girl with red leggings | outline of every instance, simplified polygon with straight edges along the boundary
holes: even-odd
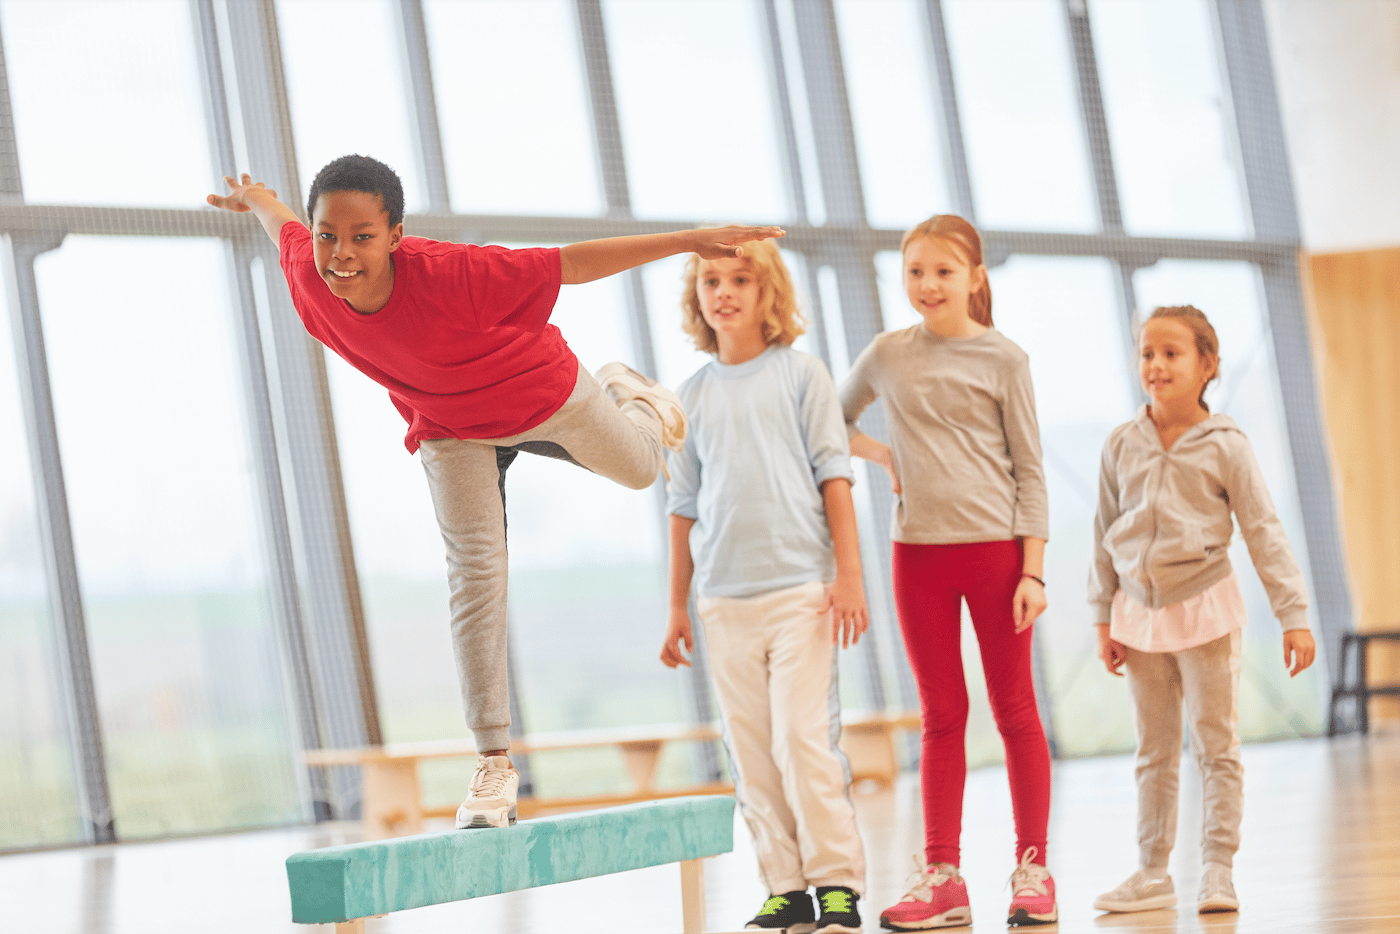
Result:
[[[1031,625],[1044,610],[1043,557],[1048,532],[1047,497],[1027,354],[992,327],[990,291],[978,232],[963,218],[939,214],[909,231],[901,243],[906,294],[923,321],[908,329],[881,334],[861,353],[840,392],[853,452],[886,468],[896,493],[893,554],[894,599],[909,658],[919,688],[923,720],[921,773],[926,849],[908,893],[880,916],[883,926],[896,930],[920,930],[971,924],[967,886],[958,872],[968,706],[960,646],[962,600],[966,600],[978,641],[993,714],[1005,747],[1017,838],[1008,924],[1037,924],[1057,921],[1054,881],[1045,866],[1051,759],[1032,688]],[[883,399],[891,442],[888,447],[857,430],[856,419],[877,397]]]

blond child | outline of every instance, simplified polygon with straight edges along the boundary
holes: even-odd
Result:
[[[1032,622],[1046,609],[1042,564],[1048,532],[1047,493],[1027,354],[992,327],[990,290],[978,233],[965,219],[939,214],[907,232],[901,246],[906,294],[922,323],[878,336],[858,357],[840,392],[853,453],[887,469],[896,493],[892,571],[896,610],[920,696],[923,723],[920,768],[926,845],[907,893],[881,915],[882,925],[898,931],[970,925],[970,900],[959,869],[968,703],[960,643],[962,605],[965,599],[978,642],[993,714],[1004,744],[1017,838],[1008,924],[1044,924],[1058,919],[1054,880],[1045,865],[1051,777],[1049,749],[1037,708],[1031,669]],[[883,399],[890,429],[889,447],[858,431],[856,420],[877,397]]]
[[[789,346],[803,332],[791,280],[775,245],[764,242],[746,245],[744,258],[689,259],[682,303],[685,329],[698,348],[717,357],[679,387],[692,427],[681,450],[669,456],[670,621],[660,658],[669,668],[684,665],[693,640],[687,602],[694,583],[740,807],[752,834],[762,879],[770,894],[749,928],[852,934],[861,928],[857,903],[864,886],[864,855],[849,794],[850,770],[837,745],[840,730],[835,647],[855,644],[868,625],[851,488],[853,474],[833,381],[820,361]],[[815,887],[818,910],[814,910],[808,887]]]
[[[1138,344],[1141,382],[1149,400],[1131,421],[1113,430],[1104,446],[1088,598],[1096,608],[1098,652],[1110,674],[1125,673],[1136,719],[1139,869],[1114,890],[1097,897],[1093,907],[1114,913],[1173,907],[1177,900],[1167,866],[1175,840],[1183,701],[1191,724],[1191,748],[1203,778],[1202,874],[1197,899],[1198,912],[1234,911],[1240,907],[1232,885],[1232,862],[1238,846],[1243,794],[1238,714],[1241,632],[1247,613],[1227,552],[1236,520],[1283,629],[1284,662],[1294,677],[1313,662],[1316,647],[1307,623],[1305,586],[1246,437],[1228,416],[1210,414],[1203,391],[1219,374],[1218,338],[1204,314],[1192,306],[1158,307],[1141,328]]]

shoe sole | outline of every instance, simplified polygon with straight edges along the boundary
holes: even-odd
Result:
[[[862,934],[863,928],[861,925],[851,926],[840,923],[830,923],[824,926],[819,925],[815,927],[815,934]]]
[[[813,923],[799,923],[785,928],[766,928],[759,925],[749,924],[745,926],[745,930],[757,930],[774,932],[774,934],[813,934],[817,926]]]
[[[1046,914],[1034,914],[1023,908],[1011,913],[1007,921],[1008,926],[1027,926],[1057,923],[1057,908]]]
[[[1175,894],[1158,896],[1129,902],[1119,902],[1100,897],[1093,902],[1093,909],[1114,913],[1129,913],[1172,908],[1178,904]]]
[[[887,929],[899,931],[915,931],[949,927],[970,926],[972,922],[970,907],[958,907],[920,922],[908,923],[891,922],[886,916],[882,915],[880,919],[881,925]]]
[[[456,829],[471,829],[502,828],[515,825],[517,821],[517,807],[513,805],[508,808],[499,808],[464,812],[460,808],[456,818]]]
[[[1239,910],[1238,900],[1221,897],[1201,900],[1197,907],[1198,913],[1234,912]]]
[[[619,385],[631,394],[629,398],[645,403],[653,409],[663,423],[663,445],[677,453],[683,448],[684,438],[688,430],[688,418],[678,397],[666,387],[623,364],[615,362],[605,365],[594,376],[605,391],[612,385]],[[673,410],[672,416],[669,420],[657,402],[657,398],[667,403]]]

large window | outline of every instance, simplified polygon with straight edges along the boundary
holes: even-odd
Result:
[[[70,237],[61,248],[38,258],[36,271],[72,525],[106,750],[113,814],[123,832],[136,837],[298,821],[303,811],[289,748],[289,720],[257,524],[257,509],[220,245],[217,240]],[[141,277],[143,288],[119,300],[108,293],[105,283]]]
[[[249,171],[301,211],[311,177],[329,158],[356,151],[387,160],[405,181],[408,235],[509,244],[562,243],[712,221],[780,221],[789,231],[782,245],[811,326],[797,346],[824,359],[838,382],[874,335],[918,321],[904,296],[898,247],[903,229],[937,212],[961,211],[985,231],[997,327],[1030,353],[1051,499],[1050,610],[1038,626],[1037,662],[1046,718],[1062,756],[1125,750],[1133,741],[1123,686],[1097,662],[1085,592],[1101,443],[1139,404],[1131,316],[1162,302],[1201,306],[1222,336],[1223,379],[1207,398],[1247,432],[1316,597],[1312,613],[1325,653],[1351,621],[1294,269],[1297,231],[1280,138],[1259,0],[900,0],[274,0],[270,2],[1,0],[0,192],[15,339],[0,338],[0,788],[0,848],[102,839],[108,817],[122,839],[354,815],[359,793],[354,771],[306,769],[300,749],[465,736],[450,647],[444,557],[419,463],[401,448],[404,425],[380,388],[308,340],[290,305],[273,250],[254,222],[203,206],[226,172]],[[632,492],[571,465],[522,455],[508,478],[514,696],[526,731],[608,728],[714,716],[703,684],[656,661],[667,615],[662,487]],[[706,361],[679,329],[682,256],[563,292],[554,319],[588,370],[619,358],[675,387]],[[878,471],[859,469],[856,498],[873,623],[870,640],[842,658],[842,700],[852,711],[917,705],[889,597],[889,485]],[[1251,612],[1242,682],[1242,732],[1253,739],[1319,731],[1323,667],[1290,681],[1278,661],[1278,633],[1246,554],[1233,550]],[[625,781],[615,754],[536,756],[531,778],[546,793],[606,791]],[[1000,759],[969,633],[972,762]],[[445,762],[424,774],[434,803],[460,798],[466,765]],[[694,779],[714,765],[678,752],[666,761],[664,781]],[[59,647],[87,645],[90,671]]]

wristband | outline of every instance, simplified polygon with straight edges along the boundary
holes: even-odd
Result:
[[[1031,574],[1023,572],[1020,577],[1024,579],[1027,578],[1037,582],[1039,584],[1044,588],[1046,583],[1041,578]]]

